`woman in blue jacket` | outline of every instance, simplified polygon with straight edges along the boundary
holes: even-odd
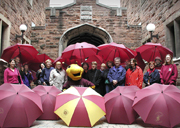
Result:
[[[154,61],[150,61],[148,65],[149,65],[149,69],[147,71],[144,75],[143,80],[146,85],[147,86],[152,85],[154,83],[160,83],[160,75],[158,70],[156,69],[155,68],[155,62]]]

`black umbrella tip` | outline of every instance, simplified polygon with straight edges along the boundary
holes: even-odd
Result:
[[[122,95],[121,92],[120,95]]]
[[[49,94],[49,92],[46,93]]]
[[[163,91],[160,92],[163,93]]]
[[[18,96],[18,91],[17,94]]]

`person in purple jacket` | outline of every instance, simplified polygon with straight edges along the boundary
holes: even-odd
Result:
[[[67,89],[71,86],[82,87],[90,87],[94,89],[95,87],[95,85],[91,82],[83,78],[82,77],[83,72],[83,68],[76,64],[71,64],[66,70],[66,72],[68,77],[68,81],[63,85],[63,89]]]
[[[178,72],[177,68],[175,64],[173,64],[172,57],[171,55],[167,54],[165,60],[165,62],[162,67],[160,73],[161,82],[162,84],[171,85],[176,85],[176,81],[178,76]]]
[[[119,57],[116,57],[114,60],[115,67],[114,65],[109,71],[107,78],[108,78],[110,83],[111,83],[112,89],[114,89],[118,86],[124,86],[126,73],[125,67],[124,69],[120,64],[121,62]],[[111,91],[110,89],[109,92]]]

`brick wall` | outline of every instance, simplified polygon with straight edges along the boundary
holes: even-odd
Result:
[[[1,0],[0,5],[0,13],[6,17],[11,23],[11,31],[10,40],[11,44],[12,44],[16,43],[15,36],[17,34],[19,34],[20,36],[21,33],[19,29],[19,26],[22,24],[26,24],[27,26],[28,27],[26,33],[25,31],[25,35],[30,39],[31,31],[31,23],[34,22],[37,26],[41,25],[45,25],[45,12],[44,14],[45,7],[48,7],[49,5],[49,0],[33,0],[33,2],[32,7],[30,4],[28,0]]]

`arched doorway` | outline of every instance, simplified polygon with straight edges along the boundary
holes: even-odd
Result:
[[[102,44],[113,42],[111,35],[105,30],[105,29],[88,24],[83,24],[75,27],[71,28],[64,32],[60,39],[59,44],[59,56],[60,56],[62,52],[68,45],[77,43],[78,42],[87,42],[92,44],[96,46],[98,46]]]

